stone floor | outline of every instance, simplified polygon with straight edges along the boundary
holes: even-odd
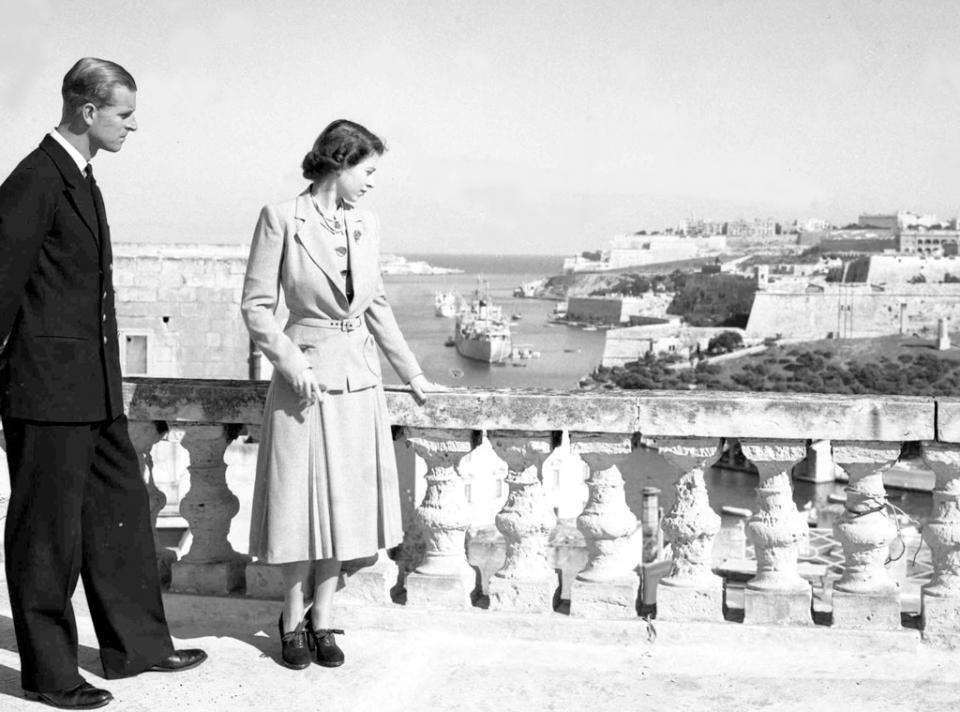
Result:
[[[511,615],[477,609],[455,613],[406,607],[342,606],[338,612],[348,664],[334,671],[314,666],[298,673],[278,664],[275,601],[171,595],[165,601],[177,645],[204,647],[211,657],[202,667],[178,675],[145,674],[133,679],[105,682],[100,678],[95,638],[82,596],[77,599],[83,673],[90,682],[108,687],[117,699],[106,709],[189,712],[195,710],[341,710],[346,712],[586,710],[609,712],[640,710],[700,711],[799,710],[955,710],[960,708],[960,653],[923,644],[916,630],[875,633],[840,631],[821,626],[787,629],[730,623],[682,623],[662,621],[588,621],[559,614]],[[0,711],[44,709],[21,697],[18,660],[5,584],[0,582]]]

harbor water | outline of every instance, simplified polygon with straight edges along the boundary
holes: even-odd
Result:
[[[604,346],[604,333],[548,323],[547,318],[557,303],[552,300],[515,298],[512,292],[520,283],[545,278],[561,272],[562,256],[453,255],[404,255],[410,260],[423,260],[435,266],[463,269],[463,274],[433,275],[386,275],[384,279],[387,295],[404,335],[429,379],[449,387],[578,389],[578,379],[594,370],[601,360]],[[453,291],[468,298],[478,286],[478,278],[483,281],[494,304],[501,306],[506,320],[515,314],[519,318],[510,322],[513,347],[528,346],[540,353],[540,358],[524,359],[508,359],[503,365],[492,365],[464,358],[452,347],[443,344],[453,333],[454,319],[434,316],[434,298],[436,291]],[[383,371],[385,383],[397,383],[397,377],[384,359]]]

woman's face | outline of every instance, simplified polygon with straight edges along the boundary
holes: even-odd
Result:
[[[342,170],[338,175],[336,184],[339,198],[350,204],[355,204],[366,192],[374,187],[374,176],[380,157],[378,153],[372,153],[354,166]]]

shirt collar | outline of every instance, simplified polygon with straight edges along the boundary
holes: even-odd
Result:
[[[86,167],[89,163],[77,149],[69,142],[55,129],[48,134],[63,147],[71,158],[76,164],[80,172],[84,175]]]

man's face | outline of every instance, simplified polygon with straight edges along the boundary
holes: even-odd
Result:
[[[136,93],[121,85],[114,86],[111,100],[108,104],[98,108],[94,107],[88,114],[89,127],[88,134],[92,154],[101,149],[114,153],[120,150],[128,133],[137,130],[138,126],[134,115],[136,108]]]

